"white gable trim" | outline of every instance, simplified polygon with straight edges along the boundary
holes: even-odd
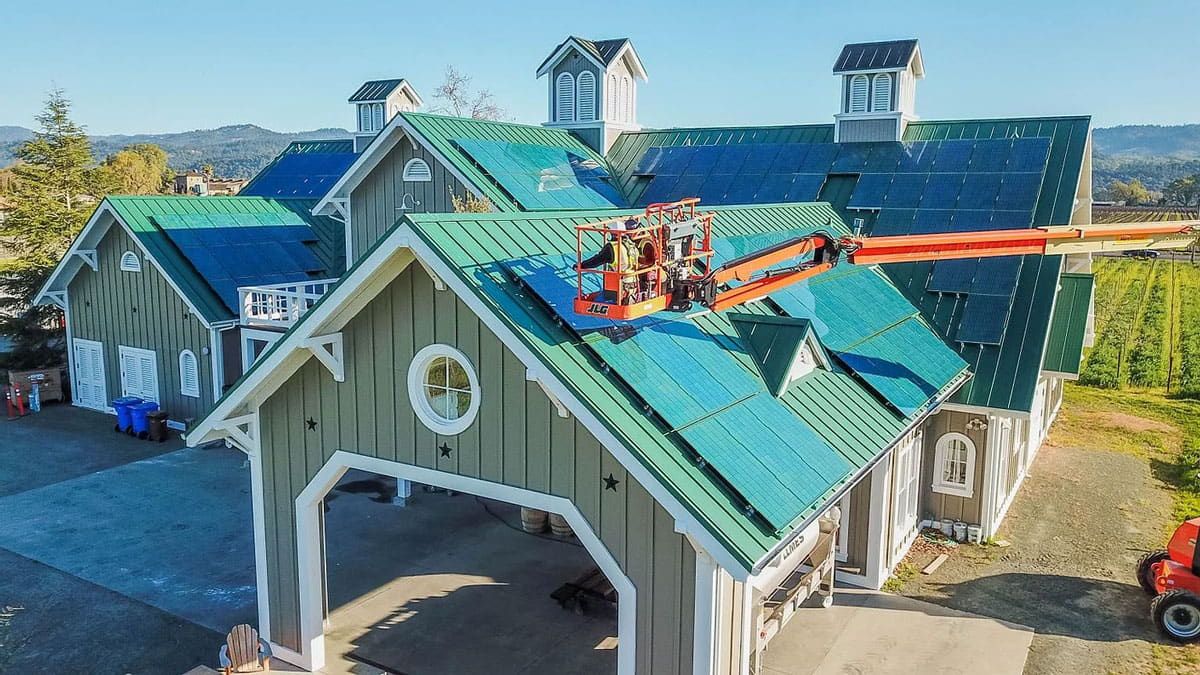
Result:
[[[231,322],[210,323],[178,285],[119,216],[106,200],[100,204],[45,283],[35,296],[33,305],[50,303],[61,306],[57,299],[58,294],[66,294],[70,283],[83,264],[82,252],[90,250],[85,246],[98,246],[112,225],[102,226],[102,216],[111,216],[111,222],[120,226],[141,252],[144,260],[149,261],[205,328],[210,330],[215,326],[224,325]]]
[[[745,581],[751,573],[633,454],[520,339],[516,334],[485,305],[432,249],[416,236],[405,218],[366,259],[362,261],[264,357],[252,370],[185,438],[190,447],[225,438],[224,421],[245,414],[259,405],[294,374],[313,354],[305,347],[309,338],[340,329],[388,284],[415,260],[432,269],[526,367],[527,378],[531,376],[556,397],[568,412],[576,417],[675,520],[675,530],[695,538],[736,580]]]
[[[631,41],[627,40],[613,60],[613,64],[619,61],[624,57],[628,57],[633,75],[644,82],[648,81],[648,75],[641,60],[637,53],[633,48]]]
[[[326,215],[339,212],[336,202],[340,200],[348,200],[350,194],[399,143],[406,136],[414,148],[421,147],[434,156],[437,161],[470,191],[478,197],[485,196],[452,162],[448,161],[444,154],[423,139],[411,124],[404,119],[404,113],[395,116],[364,150],[352,165],[321,199],[312,210],[313,215]],[[347,202],[346,209],[346,217],[349,221],[349,206]]]
[[[549,72],[573,49],[578,52],[603,72],[607,71],[607,67],[593,56],[590,52],[582,47],[574,37],[571,37],[562,44],[536,73],[536,78],[539,78]]]

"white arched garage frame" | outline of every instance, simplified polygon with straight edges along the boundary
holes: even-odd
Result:
[[[323,584],[319,516],[320,502],[347,470],[358,469],[466,493],[559,514],[566,519],[581,543],[618,592],[618,673],[631,674],[635,672],[636,628],[636,591],[633,584],[592,529],[590,524],[569,499],[483,480],[339,450],[335,452],[295,500],[301,645],[306,653],[298,655],[304,663],[297,664],[315,672],[325,665],[323,614]]]

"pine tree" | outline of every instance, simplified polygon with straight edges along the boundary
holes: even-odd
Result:
[[[62,362],[64,345],[61,311],[50,305],[32,306],[34,297],[94,210],[96,201],[95,174],[89,141],[83,128],[70,119],[70,103],[60,89],[51,92],[43,112],[36,117],[40,130],[17,150],[18,163],[13,169],[14,180],[10,197],[15,207],[0,227],[0,235],[9,245],[15,256],[0,262],[0,334],[11,338],[13,349],[3,364],[13,369],[54,365]]]

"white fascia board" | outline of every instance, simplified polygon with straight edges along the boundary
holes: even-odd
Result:
[[[109,229],[100,225],[102,215],[109,215],[113,222],[120,226],[141,252],[144,259],[150,262],[184,303],[205,329],[211,329],[219,325],[233,325],[237,320],[213,323],[208,321],[195,305],[192,300],[166,271],[135,234],[123,221],[105,199],[100,204],[49,278],[35,296],[33,304],[43,304],[55,301],[49,294],[55,291],[67,292],[67,287],[83,263],[80,257],[77,253],[86,246],[97,246]]]
[[[374,139],[351,166],[312,209],[313,215],[328,215],[327,211],[337,211],[333,203],[337,199],[348,199],[351,193],[406,135],[414,147],[421,147],[435,157],[439,163],[473,193],[480,198],[484,194],[468,179],[436,148],[424,140],[404,117],[404,112],[396,115]]]
[[[585,49],[572,37],[563,43],[536,73],[536,78],[539,78],[551,71],[566,55],[570,49],[574,49],[596,66],[603,72],[607,70],[606,66],[594,57],[589,51]]]
[[[884,69],[874,68],[862,68],[851,70],[844,70],[838,71],[834,74],[838,76],[861,74],[890,73],[901,73],[908,70],[908,66],[907,66]]]
[[[631,41],[627,40],[612,61],[614,63],[620,61],[624,56],[628,55],[633,66],[631,69],[636,77],[644,82],[648,82],[648,75],[641,60],[633,46]]]
[[[942,410],[975,414],[984,416],[989,415],[993,415],[1025,420],[1029,419],[1030,415],[1029,411],[1019,411],[992,407],[976,406],[947,402],[939,405],[937,409]]]

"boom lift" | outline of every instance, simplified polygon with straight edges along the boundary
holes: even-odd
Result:
[[[1200,236],[1200,220],[1037,227],[1029,229],[871,237],[852,235],[839,236],[820,231],[783,242],[713,266],[712,223],[715,213],[697,213],[698,197],[651,205],[641,214],[577,226],[577,294],[573,304],[576,313],[618,320],[631,320],[666,310],[686,313],[696,305],[710,311],[720,311],[758,299],[797,282],[826,272],[844,260],[851,264],[878,264],[1019,255],[1058,255],[1185,247]],[[598,233],[611,249],[605,264],[585,266],[584,243]],[[585,275],[602,275],[600,291],[586,291]]]

